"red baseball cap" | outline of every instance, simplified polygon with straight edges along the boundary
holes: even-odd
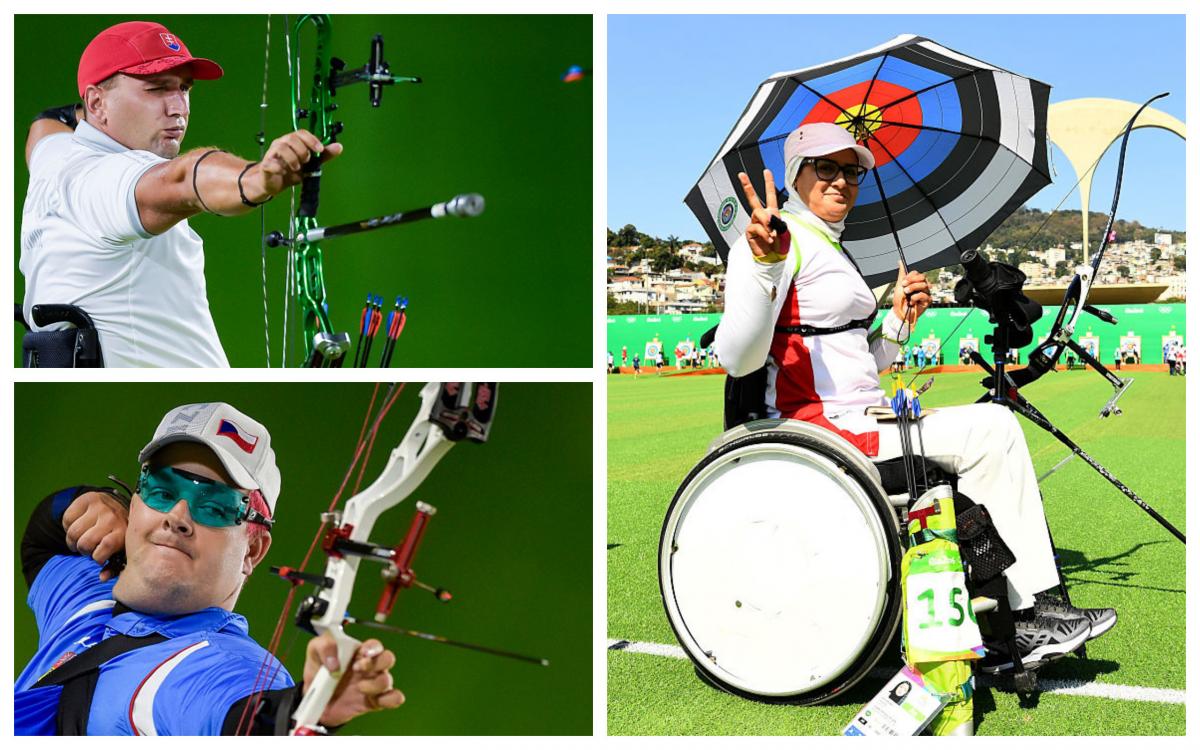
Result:
[[[88,44],[80,58],[77,80],[79,94],[82,99],[88,86],[96,84],[119,72],[137,75],[150,75],[191,63],[194,78],[200,80],[216,80],[224,74],[219,64],[207,59],[192,57],[182,41],[160,24],[142,21],[132,21],[115,25],[101,32]]]

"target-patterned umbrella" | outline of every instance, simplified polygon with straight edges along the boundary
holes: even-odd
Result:
[[[875,155],[876,165],[862,181],[856,205],[847,218],[842,241],[873,286],[895,278],[897,256],[919,271],[958,263],[960,252],[979,246],[1000,223],[1051,180],[1048,173],[1046,127],[1049,86],[948,49],[928,39],[907,34],[860,54],[811,68],[774,75],[761,84],[729,136],[685,201],[702,225],[724,261],[730,245],[745,231],[749,215],[737,175],[746,172],[762,195],[762,172],[767,167],[782,183],[785,139],[798,125],[831,121],[846,128]]]

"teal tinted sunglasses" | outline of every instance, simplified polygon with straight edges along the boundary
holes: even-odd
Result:
[[[240,490],[219,482],[171,467],[152,468],[147,465],[142,468],[137,488],[138,495],[146,505],[159,512],[169,512],[180,500],[186,500],[192,519],[203,525],[213,527],[226,527],[238,525],[244,522],[261,524],[270,529],[274,521],[251,509],[249,497]]]

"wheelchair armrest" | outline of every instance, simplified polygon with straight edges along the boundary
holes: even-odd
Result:
[[[39,327],[43,327],[62,322],[67,322],[82,330],[94,330],[95,326],[93,320],[83,309],[73,305],[65,304],[39,304],[33,306],[32,311],[33,322]]]

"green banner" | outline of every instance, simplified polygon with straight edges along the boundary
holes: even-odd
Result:
[[[1165,304],[1096,306],[1116,317],[1117,325],[1109,325],[1085,312],[1081,315],[1074,339],[1085,347],[1091,347],[1105,364],[1113,361],[1118,348],[1139,352],[1143,364],[1164,364],[1163,347],[1168,340],[1175,339],[1182,345],[1186,344],[1186,304]],[[647,348],[658,342],[673,365],[675,347],[690,340],[698,345],[704,332],[716,326],[722,317],[720,313],[704,314],[612,316],[607,317],[607,350],[612,353],[616,364],[621,364],[622,347],[626,348],[630,365],[635,353],[644,359],[647,355]],[[943,364],[957,364],[962,347],[972,347],[988,355],[990,348],[984,344],[984,337],[993,331],[984,312],[970,308],[933,308],[926,311],[919,322],[908,346],[922,346],[933,352],[940,348]],[[1059,307],[1044,307],[1043,315],[1034,325],[1035,341],[1040,341],[1051,328]],[[1025,362],[1032,344],[1021,350],[1020,362]]]

